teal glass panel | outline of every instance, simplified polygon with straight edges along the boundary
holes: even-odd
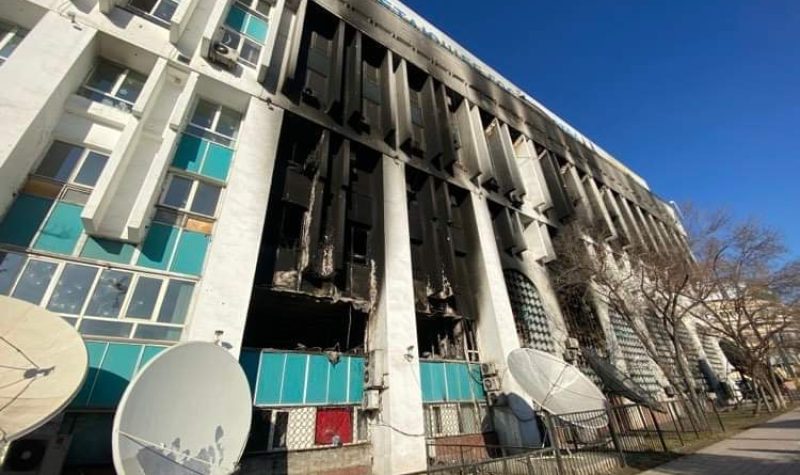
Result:
[[[194,172],[198,172],[204,155],[207,148],[207,141],[191,135],[183,134],[178,145],[177,149],[173,158],[172,166],[185,170]]]
[[[446,401],[445,379],[444,364],[440,363],[420,362],[420,369],[423,393],[423,402],[437,402]]]
[[[159,354],[168,347],[153,345],[148,345],[144,347],[144,348],[138,365],[136,369],[137,374],[152,358],[153,358]]]
[[[365,362],[363,358],[350,358],[350,370],[349,393],[349,402],[354,403],[360,403],[363,398],[364,370]]]
[[[81,252],[81,256],[94,259],[125,264],[130,263],[134,250],[134,246],[127,243],[105,239],[89,237]]]
[[[318,355],[310,355],[308,365],[308,375],[305,402],[308,404],[322,404],[327,402],[328,398],[328,375],[331,364],[326,356]]]
[[[109,343],[90,341],[86,341],[85,344],[88,356],[88,366],[87,375],[81,388],[76,396],[70,404],[71,407],[79,407],[86,406],[89,401],[92,389],[95,383],[104,354]]]
[[[208,143],[208,152],[202,166],[201,173],[206,176],[223,181],[227,180],[229,170],[233,155],[233,150],[215,143]]]
[[[482,377],[480,369],[480,365],[473,364],[469,366],[470,384],[471,384],[473,397],[476,399],[485,399],[485,395],[482,382]]]
[[[255,405],[266,405],[279,404],[281,400],[281,393],[284,371],[286,360],[286,354],[263,352],[260,356],[260,362],[258,382],[255,393]]]
[[[268,30],[268,26],[267,22],[262,19],[252,15],[248,15],[249,19],[244,33],[252,38],[262,44],[266,41]]]
[[[350,373],[350,365],[351,357],[342,357],[337,364],[330,366],[330,372],[328,382],[328,402],[332,404],[347,403],[348,399],[349,380],[352,376]]]
[[[236,30],[242,32],[243,30],[246,18],[248,15],[243,9],[233,6],[229,11],[225,21],[226,25],[227,25]]]
[[[255,395],[259,368],[260,356],[260,352],[256,350],[249,350],[245,349],[240,352],[239,362],[247,378],[250,388],[251,394]]]
[[[110,343],[96,379],[96,383],[89,401],[90,406],[103,407],[113,407],[118,403],[133,374],[140,356],[142,345]]]
[[[447,401],[455,401],[468,400],[470,395],[468,391],[464,396],[461,392],[459,369],[462,365],[458,363],[444,363],[446,377]]]
[[[3,242],[24,247],[29,247],[38,230],[45,218],[54,200],[48,199],[25,194],[20,194],[15,200],[6,214],[4,219],[0,225],[0,242]]]
[[[166,269],[173,252],[174,247],[178,234],[178,228],[158,223],[153,223],[150,228],[142,246],[142,250],[137,263],[140,266],[164,270]]]
[[[301,404],[304,402],[305,380],[305,375],[307,356],[303,354],[287,354],[281,394],[281,403],[286,404]]]
[[[209,240],[209,236],[205,234],[184,230],[179,240],[175,253],[175,257],[172,263],[170,270],[181,273],[195,275],[200,275],[202,270],[208,244]]]
[[[83,226],[80,216],[83,207],[75,204],[63,202],[57,202],[54,207],[34,246],[37,250],[43,250],[63,254],[72,254],[78,239],[83,231]]]

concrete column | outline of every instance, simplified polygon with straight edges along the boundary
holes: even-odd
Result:
[[[374,314],[371,318],[368,338],[371,357],[376,360],[370,365],[382,374],[384,387],[380,395],[380,411],[372,421],[371,438],[373,449],[373,474],[398,474],[424,470],[427,465],[420,374],[418,357],[416,319],[404,164],[384,155],[382,159],[383,181],[383,212],[384,252],[379,296]]]
[[[86,26],[75,27],[68,19],[49,11],[27,35],[11,57],[0,69],[0,88],[4,99],[0,105],[0,115],[3,125],[0,129],[0,214],[4,213],[12,201],[15,194],[49,143],[51,135],[63,111],[64,104],[69,96],[75,92],[87,73],[93,61],[96,30]]]
[[[252,97],[246,115],[241,127],[239,145],[233,161],[228,184],[224,192],[221,211],[217,220],[202,276],[194,303],[191,319],[184,340],[213,340],[215,330],[224,330],[222,341],[232,346],[231,352],[235,355],[239,354],[244,331],[264,223],[284,111]]]
[[[507,406],[494,406],[493,413],[495,428],[502,444],[514,446],[535,445],[539,442],[539,435],[529,402],[529,398],[521,389],[508,371],[506,361],[509,353],[520,346],[502,267],[491,218],[486,198],[470,192],[470,204],[473,211],[475,230],[474,234],[472,267],[473,279],[472,289],[476,292],[476,298],[478,313],[476,329],[476,337],[482,362],[496,363],[501,382],[501,390],[507,397]]]

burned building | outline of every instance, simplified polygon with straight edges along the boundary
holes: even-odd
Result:
[[[77,2],[19,0],[0,4],[0,89],[5,97],[0,160],[0,293],[40,305],[62,316],[84,336],[91,368],[82,391],[57,419],[24,442],[38,448],[25,473],[61,465],[65,473],[108,469],[111,462],[109,433],[116,406],[128,382],[150,358],[179,341],[216,339],[239,359],[252,385],[253,422],[240,473],[323,473],[346,469],[359,473],[402,473],[425,469],[428,438],[469,444],[500,443],[517,446],[538,443],[536,423],[516,418],[507,397],[521,392],[506,370],[506,355],[523,345],[561,355],[577,344],[616,353],[632,363],[643,357],[628,328],[595,309],[586,289],[557,296],[550,282],[550,264],[557,259],[551,239],[564,223],[577,218],[602,228],[609,245],[621,248],[633,243],[658,249],[682,243],[684,233],[671,208],[649,190],[645,181],[402,4],[393,0],[93,0]],[[636,367],[637,377],[657,387],[651,364]],[[1,473],[17,473],[12,459]]]

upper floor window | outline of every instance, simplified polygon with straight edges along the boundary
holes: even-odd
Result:
[[[180,0],[130,0],[128,3],[129,8],[159,22],[168,23],[172,17],[176,10]]]
[[[55,141],[51,146],[37,169],[35,175],[46,177],[60,182],[77,184],[90,188],[94,187],[108,159],[108,156],[79,146],[59,141]]]
[[[228,47],[238,51],[240,62],[248,66],[255,67],[258,63],[262,47],[267,39],[269,13],[272,6],[272,2],[261,0],[236,0],[231,7],[222,28],[224,32],[221,42]]]
[[[242,115],[238,112],[226,107],[200,99],[197,103],[185,131],[193,135],[213,141],[226,146],[231,147],[236,139]]]
[[[27,33],[27,30],[11,25],[0,22],[0,65],[5,62],[20,43]]]
[[[79,90],[79,94],[92,100],[130,111],[142,90],[147,77],[135,71],[107,61],[100,61]]]

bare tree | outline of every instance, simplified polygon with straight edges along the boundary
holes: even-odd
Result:
[[[797,328],[800,303],[800,261],[787,259],[788,253],[781,234],[754,220],[738,222],[719,212],[708,214],[692,210],[687,216],[686,223],[690,231],[692,249],[696,260],[694,281],[687,295],[693,300],[692,312],[706,327],[735,347],[744,367],[744,371],[753,381],[757,395],[766,391],[778,407],[786,405],[772,369],[772,356],[784,349],[778,347],[785,332]]]
[[[660,368],[674,390],[691,403],[697,417],[702,405],[698,395],[698,389],[681,337],[682,327],[691,316],[693,308],[697,303],[685,296],[692,288],[694,280],[694,264],[686,247],[676,243],[658,249],[632,246],[624,250],[614,248],[605,242],[592,226],[582,226],[578,220],[562,227],[554,240],[558,257],[553,266],[554,286],[560,291],[589,283],[594,298],[604,303],[609,311],[623,318],[642,342],[649,356]]]

